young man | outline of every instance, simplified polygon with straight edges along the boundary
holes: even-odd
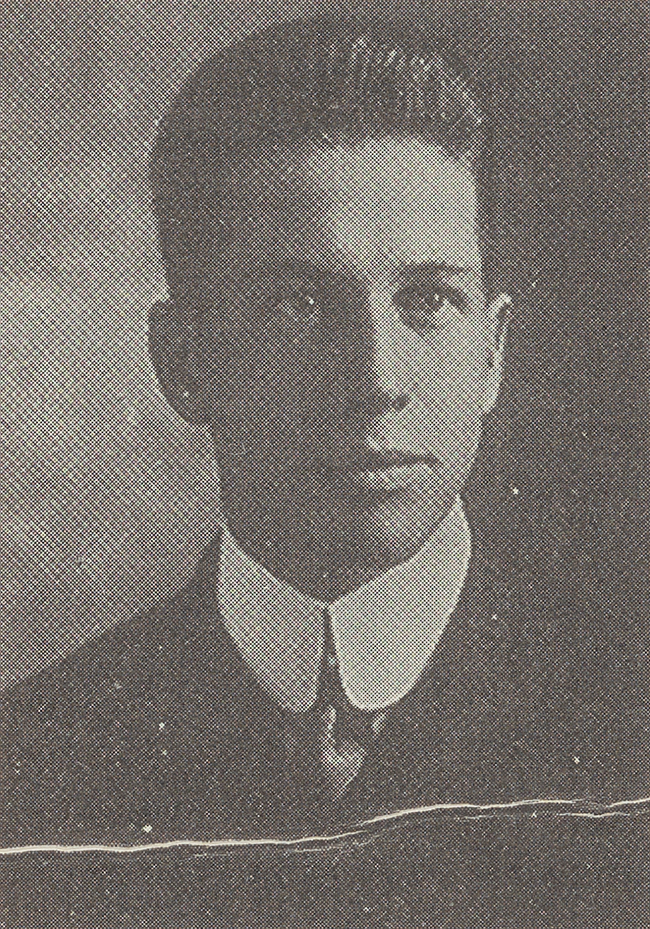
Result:
[[[460,495],[476,456],[483,424],[498,395],[510,299],[499,290],[490,241],[490,119],[486,96],[456,62],[410,32],[309,21],[272,29],[244,40],[198,67],[160,125],[152,159],[152,186],[171,299],[151,314],[151,354],[162,389],[180,415],[211,429],[220,476],[224,529],[202,561],[194,580],[174,601],[113,630],[11,693],[6,840],[16,844],[99,840],[123,843],[299,832],[429,803],[595,796],[604,782],[598,714],[575,682],[589,676],[589,646],[576,653],[583,618],[561,620],[551,593],[545,603],[531,595],[520,611],[480,541],[472,540]]]

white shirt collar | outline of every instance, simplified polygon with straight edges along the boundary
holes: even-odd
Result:
[[[342,685],[352,704],[363,710],[383,709],[403,698],[417,682],[455,608],[465,579],[471,552],[470,530],[459,498],[431,538],[413,557],[330,605],[310,598],[278,579],[244,553],[228,530],[224,529],[221,544],[219,579],[219,606],[223,622],[242,655],[260,683],[282,707],[298,712],[308,710],[316,700],[324,640],[324,608],[329,608]]]

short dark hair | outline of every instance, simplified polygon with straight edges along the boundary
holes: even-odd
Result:
[[[485,245],[489,241],[492,164],[491,123],[488,90],[454,54],[444,53],[426,35],[413,27],[379,21],[314,17],[273,26],[242,39],[204,61],[179,90],[166,116],[160,121],[150,163],[150,176],[160,247],[172,296],[192,300],[205,267],[227,237],[227,216],[233,176],[241,165],[277,151],[279,143],[330,139],[333,133],[357,138],[406,132],[430,139],[453,155],[467,157],[477,180],[481,231]],[[489,248],[483,248],[484,267],[489,263]],[[239,201],[234,208],[246,209]]]

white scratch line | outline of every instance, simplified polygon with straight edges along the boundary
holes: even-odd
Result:
[[[129,854],[184,847],[217,848],[233,848],[251,846],[272,847],[277,846],[290,848],[307,843],[333,843],[363,835],[365,827],[414,815],[420,815],[444,811],[476,811],[482,814],[494,810],[518,809],[533,806],[560,806],[579,807],[583,805],[601,806],[601,810],[572,810],[557,815],[567,816],[598,817],[616,815],[619,808],[650,803],[650,797],[633,800],[624,800],[606,804],[600,804],[587,798],[573,799],[533,799],[483,805],[470,803],[452,803],[438,804],[383,814],[361,822],[355,828],[338,834],[281,839],[268,838],[203,840],[181,839],[164,842],[125,846],[96,844],[92,845],[37,845],[0,848],[0,855],[5,856],[40,852],[75,853],[109,852],[119,854]]]
[[[562,817],[570,816],[588,818],[602,818],[620,815],[618,811],[614,810],[597,811],[593,812],[585,811],[579,811],[564,813],[558,813],[557,816]]]

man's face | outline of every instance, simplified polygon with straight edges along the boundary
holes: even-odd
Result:
[[[492,402],[497,374],[490,360],[497,338],[496,312],[487,306],[482,281],[475,182],[468,165],[449,156],[434,144],[412,137],[387,137],[310,149],[294,159],[292,173],[275,184],[267,174],[259,205],[242,221],[211,295],[199,346],[200,388],[218,452],[224,509],[232,523],[253,520],[272,543],[293,538],[338,558],[347,553],[361,560],[401,560],[417,549],[445,516],[470,471],[480,438],[482,417]]]

